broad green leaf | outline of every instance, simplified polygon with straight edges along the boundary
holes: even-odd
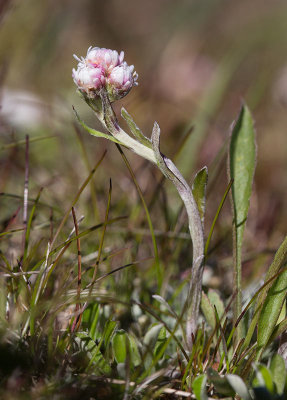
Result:
[[[144,337],[143,343],[151,349],[153,348],[156,342],[160,331],[163,326],[162,324],[154,324],[147,332]]]
[[[270,370],[272,375],[273,381],[276,386],[277,391],[278,395],[283,393],[286,381],[287,373],[284,360],[279,354],[274,354],[272,358],[270,366]]]
[[[287,292],[287,269],[280,274],[271,287],[268,292],[265,300],[259,317],[258,326],[258,337],[257,341],[258,345],[258,360],[264,349],[268,343],[269,339],[273,332],[277,323],[280,312],[285,300]]]
[[[193,182],[192,188],[192,192],[197,205],[200,216],[202,223],[204,222],[205,209],[206,197],[206,189],[208,177],[208,170],[206,166],[205,166],[197,173]]]
[[[266,274],[265,279],[265,283],[270,279],[286,264],[287,260],[287,235],[276,253],[273,261]],[[253,317],[249,327],[243,347],[244,349],[247,348],[251,340],[258,321],[261,309],[269,289],[273,285],[273,280],[271,283],[265,286],[261,292],[258,297],[256,311]]]
[[[237,375],[232,374],[228,374],[227,373],[226,378],[228,382],[234,390],[240,397],[243,400],[251,400],[251,397],[247,387],[242,379]]]
[[[233,396],[234,394],[234,390],[225,377],[220,376],[216,371],[209,367],[207,372],[209,380],[213,383],[217,391],[221,394],[227,396]]]
[[[80,342],[81,347],[88,356],[90,360],[89,366],[94,366],[99,369],[102,373],[108,374],[111,372],[111,368],[101,352],[100,349],[101,341],[98,346],[93,339],[92,340],[86,332],[78,332],[76,335],[78,339]]]
[[[220,297],[217,291],[210,289],[209,289],[208,293],[208,297],[212,306],[215,306],[218,314],[219,320],[224,315],[225,309],[223,302]]]
[[[229,167],[230,179],[234,180],[231,190],[233,207],[234,223],[234,264],[235,286],[237,290],[237,295],[234,308],[235,311],[234,320],[237,320],[241,312],[241,259],[243,235],[248,212],[256,160],[255,134],[254,130],[252,117],[247,106],[243,105],[240,114],[232,132],[230,144],[229,159]],[[238,333],[240,339],[242,334],[239,328]]]
[[[256,375],[252,383],[253,388],[254,387],[264,387],[271,393],[275,392],[274,391],[274,385],[271,372],[270,372],[268,368],[261,364],[257,364],[255,367],[256,373]]]
[[[143,343],[144,345],[144,365],[147,371],[152,366],[154,357],[153,352],[159,333],[161,330],[163,326],[162,324],[154,324],[147,332],[144,337]]]
[[[216,320],[215,313],[214,309],[207,295],[203,292],[202,291],[201,305],[201,309],[205,318],[207,322],[211,327],[213,329],[215,329],[216,324]]]
[[[115,358],[118,364],[119,363],[124,363],[126,359],[127,353],[127,347],[126,349],[127,343],[127,335],[125,331],[123,330],[118,330],[114,335],[112,341],[112,345]]]
[[[195,396],[197,400],[208,400],[208,398],[206,390],[206,386],[207,376],[205,375],[201,375],[197,377],[196,377],[193,382],[192,385],[192,389]]]
[[[136,124],[131,116],[124,108],[121,109],[121,114],[122,118],[126,121],[129,127],[132,134],[143,144],[150,148],[152,148],[151,140],[146,137],[142,132],[141,130]]]
[[[142,359],[140,355],[137,343],[135,338],[130,334],[128,334],[129,341],[130,345],[130,354],[131,362],[134,367],[136,367],[142,364]]]

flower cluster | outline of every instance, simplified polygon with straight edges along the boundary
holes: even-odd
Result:
[[[129,66],[124,60],[124,54],[123,50],[120,54],[117,51],[103,48],[94,47],[90,47],[85,58],[83,56],[81,59],[75,55],[74,56],[78,63],[77,69],[73,69],[72,77],[79,90],[82,93],[90,99],[98,98],[101,90],[104,89],[107,91],[109,99],[112,102],[125,96],[130,91],[132,87],[137,85],[138,74],[134,70],[134,66]]]

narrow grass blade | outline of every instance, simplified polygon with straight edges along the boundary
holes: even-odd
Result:
[[[20,145],[24,145],[26,142],[26,140],[18,140],[20,141],[13,142],[5,145],[1,145],[0,147],[0,151],[3,150],[5,150],[20,146]],[[55,135],[49,135],[47,136],[37,136],[29,139],[30,144],[31,143],[39,141],[49,139],[58,137]]]
[[[94,168],[91,171],[89,175],[80,188],[75,197],[71,205],[67,211],[66,212],[56,232],[52,242],[51,245],[51,249],[52,249],[59,234],[70,214],[72,208],[77,202],[81,194],[92,178],[98,167],[99,167],[103,160],[106,154],[106,150],[100,159],[96,164]]]
[[[251,194],[256,158],[255,134],[252,117],[249,110],[246,105],[243,105],[237,121],[232,132],[229,153],[229,169],[230,179],[235,179],[232,188],[232,197],[234,221],[234,281],[237,292],[234,307],[234,313],[233,320],[236,321],[240,314],[242,305],[241,280],[241,263],[243,235],[246,222]],[[243,335],[241,324],[236,333],[237,340],[241,339]]]
[[[107,225],[111,201],[112,188],[112,184],[110,179],[109,193],[108,196],[108,200],[106,209],[104,225],[103,224],[103,229],[100,242],[98,253],[97,262],[96,262],[93,274],[92,282],[91,289],[95,281],[97,273],[97,271],[101,256],[103,248],[104,241]]]
[[[88,171],[90,171],[92,168],[88,155],[84,141],[81,134],[81,130],[75,122],[74,126],[77,137],[79,141],[82,152],[84,162]],[[95,219],[97,222],[100,218],[99,214],[97,197],[95,180],[91,179],[90,185],[91,193],[92,204],[94,212]]]
[[[233,183],[233,179],[230,181],[224,194],[217,210],[211,226],[206,242],[205,247],[205,257],[207,256],[210,243],[211,239],[214,229],[216,223],[223,206],[225,202],[226,198]]]
[[[158,283],[159,289],[162,287],[163,277],[163,272],[160,263],[157,245],[153,226],[149,212],[143,194],[137,181],[134,173],[124,153],[119,145],[117,145],[118,150],[120,153],[129,171],[143,205],[146,215],[151,235],[153,246],[155,259],[155,263]]]
[[[27,256],[30,234],[31,228],[33,219],[38,202],[43,189],[44,188],[41,188],[35,200],[35,202],[30,213],[29,218],[27,224],[26,232],[25,237],[25,245],[23,257],[23,263]]]

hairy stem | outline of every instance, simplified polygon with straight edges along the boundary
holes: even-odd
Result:
[[[97,116],[103,125],[109,132],[114,137],[135,153],[157,165],[161,171],[175,186],[185,206],[188,217],[190,235],[192,240],[193,248],[193,258],[192,273],[187,302],[186,342],[188,347],[191,351],[193,344],[193,337],[196,332],[198,321],[202,287],[203,264],[204,256],[204,237],[203,228],[198,208],[190,187],[177,168],[174,163],[160,152],[160,129],[157,123],[154,124],[152,135],[152,149],[146,146],[131,137],[120,127],[112,107],[106,93],[101,93],[102,105],[102,112],[97,112]]]

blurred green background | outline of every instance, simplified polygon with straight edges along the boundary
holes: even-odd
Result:
[[[30,144],[30,194],[34,197],[42,185],[45,189],[42,196],[43,200],[65,210],[88,173],[74,126],[75,118],[72,112],[72,104],[76,107],[83,119],[91,126],[100,128],[91,111],[77,95],[70,71],[77,65],[72,55],[84,56],[90,45],[125,51],[125,60],[134,66],[139,75],[139,86],[114,107],[118,111],[123,104],[148,136],[155,119],[160,124],[162,132],[162,150],[170,157],[174,156],[186,134],[192,130],[175,162],[190,182],[198,169],[205,165],[209,167],[211,176],[207,202],[206,234],[227,184],[226,159],[218,154],[228,139],[231,125],[238,115],[242,101],[246,101],[253,113],[257,132],[258,157],[254,188],[246,237],[249,249],[255,251],[276,247],[286,233],[287,211],[286,203],[287,131],[287,4],[285,0],[264,1],[196,0],[104,0],[42,0],[6,1],[0,6],[1,18],[0,48],[1,60],[1,105],[0,124],[1,146],[24,138],[27,133],[31,137],[52,135],[56,137]],[[114,182],[113,197],[114,216],[132,212],[138,216],[132,205],[138,201],[136,192],[119,154],[112,143],[91,137],[83,131],[82,138],[92,166],[107,147],[108,153],[96,177],[96,187],[98,199],[98,218],[102,220],[106,205],[109,177]],[[0,192],[22,194],[24,179],[24,145],[0,151]],[[139,158],[126,152],[149,204],[161,175]],[[178,200],[172,192],[168,209],[171,216],[160,218],[165,212],[160,202],[151,211],[156,228],[174,230]],[[215,234],[220,239],[225,228],[231,224],[230,208],[225,206]],[[1,198],[1,221],[11,216],[17,205],[11,199]],[[83,210],[90,225],[96,222],[88,192],[83,195],[87,202],[87,209]],[[139,217],[134,225],[140,227],[143,223]]]

